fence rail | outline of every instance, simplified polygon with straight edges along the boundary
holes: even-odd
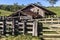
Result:
[[[53,37],[54,38],[54,35],[56,37],[56,35],[58,35],[57,38],[60,36],[60,33],[58,28],[60,27],[60,18],[41,18],[41,19],[32,19],[30,20],[30,19],[24,19],[24,17],[21,18],[20,17],[0,17],[0,33],[2,35],[10,34],[10,35],[19,35],[19,34],[23,34],[24,36],[25,34],[32,34],[32,36],[39,36],[39,35],[42,35],[43,36],[43,38],[46,38],[46,40],[48,39],[48,37]],[[41,27],[48,27],[47,29],[45,29]],[[44,31],[44,32],[47,32],[47,33],[40,33]],[[49,32],[51,32],[51,34]],[[55,35],[54,33],[56,33]],[[59,26],[57,27],[57,26]],[[51,32],[51,31],[53,31]],[[57,31],[55,32],[55,31]],[[45,25],[44,24],[45,24]],[[53,32],[53,33],[52,33]],[[42,35],[43,34],[43,35]]]
[[[46,40],[60,40],[60,18],[41,18],[43,19],[38,19],[39,22],[43,23],[43,28],[44,26],[43,31],[43,39]]]
[[[20,18],[17,18],[17,17],[0,17],[0,30],[2,29],[2,32],[0,31],[0,33],[2,35],[10,34],[10,35],[17,35],[22,33],[24,35],[24,34],[32,34],[32,36],[38,36],[39,35],[39,32],[38,31],[39,29],[38,29],[38,22],[36,20],[20,20]],[[2,33],[3,32],[3,33]]]

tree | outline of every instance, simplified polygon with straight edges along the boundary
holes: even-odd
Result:
[[[19,3],[15,3],[12,5],[0,5],[0,9],[10,11],[14,12],[23,8],[24,7],[26,6],[24,4],[20,5],[17,4]]]
[[[12,6],[13,10],[13,11],[17,11],[18,7],[18,3],[14,3],[13,8]]]
[[[41,6],[43,5],[39,2],[37,2],[33,4],[35,4]]]
[[[26,6],[24,4],[20,5],[17,4],[19,3],[14,3],[13,7],[12,5],[13,11],[16,11],[21,9]]]
[[[0,7],[1,9],[6,10],[7,5],[1,5]]]
[[[55,5],[58,0],[47,0],[52,6],[53,7],[54,7],[54,3]]]

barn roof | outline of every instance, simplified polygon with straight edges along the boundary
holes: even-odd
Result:
[[[20,12],[23,16],[25,14],[26,16],[26,14],[31,16],[35,18],[40,17],[38,18],[42,18],[42,16],[30,11],[25,12],[18,10],[20,11],[17,11],[9,16],[13,16],[12,17],[14,16],[19,15]]]
[[[57,14],[53,12],[44,8],[44,7],[34,4],[31,4],[22,9],[17,11],[9,16],[13,16],[18,14],[18,12],[19,12],[23,14],[25,14],[35,17],[42,17],[42,16],[30,11],[25,12],[22,10],[28,9],[26,8],[31,8],[35,6],[41,9],[47,13],[45,14],[51,15],[55,15]]]
[[[24,15],[24,12],[23,12],[19,10],[15,12],[10,15],[11,16],[15,16],[20,14]]]
[[[22,9],[20,10],[22,11],[30,7],[30,8],[35,6],[43,10],[50,15],[55,15],[57,14],[41,6],[35,4],[31,4]]]

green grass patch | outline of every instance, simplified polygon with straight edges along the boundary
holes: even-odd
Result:
[[[17,36],[9,36],[2,38],[0,38],[2,40],[42,40],[38,37],[34,37],[29,35],[19,35]]]
[[[60,16],[60,7],[48,7],[50,8],[45,8],[47,9],[54,12],[59,16]],[[13,13],[13,12],[2,10],[0,8],[0,16],[8,16]]]
[[[60,7],[48,7],[50,8],[46,8],[49,10],[56,13],[59,18],[60,16]]]
[[[13,12],[2,10],[0,10],[0,16],[8,16],[13,13]]]
[[[50,8],[45,8],[51,11],[56,13],[59,18],[60,16],[60,7],[48,7]],[[8,16],[13,13],[13,12],[2,10],[0,8],[0,16]]]

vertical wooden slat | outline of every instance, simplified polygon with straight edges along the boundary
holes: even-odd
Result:
[[[38,36],[37,27],[37,22],[38,21],[34,20],[33,27],[33,34],[31,35],[35,36]]]
[[[12,17],[12,21],[13,25],[12,23],[13,28],[12,31],[13,29],[12,34],[13,36],[14,34],[14,27],[15,23],[14,25],[14,19]]]
[[[23,26],[23,35],[25,35],[26,31],[26,21],[24,21]]]
[[[3,28],[4,32],[3,34],[5,35],[6,33],[6,19],[3,20],[4,24],[3,23],[4,26],[4,30]]]

